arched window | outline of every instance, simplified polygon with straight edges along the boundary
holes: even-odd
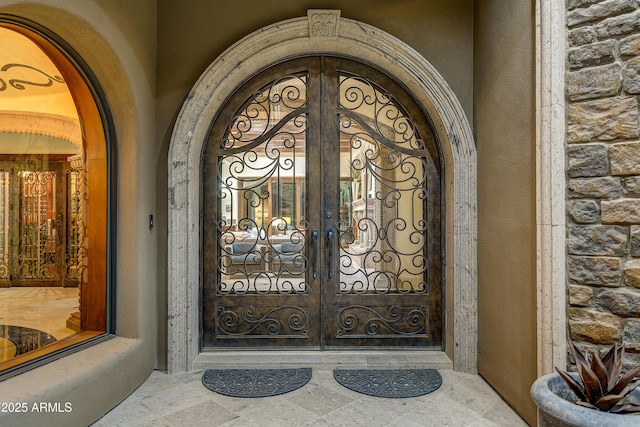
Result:
[[[32,23],[0,15],[0,376],[8,376],[61,355],[89,342],[105,338],[112,331],[108,300],[110,292],[110,240],[114,231],[109,222],[109,207],[112,200],[113,130],[106,101],[88,68],[70,48],[46,30]]]

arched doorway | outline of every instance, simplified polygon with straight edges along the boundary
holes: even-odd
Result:
[[[444,285],[441,252],[441,164],[435,136],[422,110],[405,90],[381,72],[360,62],[333,56],[313,56],[286,61],[259,73],[238,89],[216,117],[203,155],[203,247],[202,348],[283,346],[328,348],[352,346],[363,347],[414,347],[442,349],[442,302]]]
[[[168,211],[168,372],[180,372],[191,369],[202,350],[200,345],[202,326],[200,313],[202,284],[202,205],[201,200],[204,147],[210,135],[210,126],[229,98],[251,76],[256,75],[268,65],[287,58],[315,55],[324,55],[355,58],[360,62],[376,65],[412,95],[416,103],[431,120],[430,127],[439,143],[443,208],[443,274],[445,278],[442,337],[444,354],[452,361],[455,369],[467,372],[476,372],[477,317],[476,312],[476,151],[470,126],[456,97],[436,70],[410,47],[386,33],[363,23],[341,18],[338,10],[310,10],[307,17],[292,19],[269,26],[247,36],[227,50],[208,67],[193,87],[176,121],[169,152]]]

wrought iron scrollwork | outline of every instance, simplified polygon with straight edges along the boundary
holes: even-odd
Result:
[[[350,151],[349,170],[340,174],[351,176],[351,201],[347,207],[350,213],[339,221],[339,229],[342,252],[340,258],[341,280],[339,293],[367,293],[380,294],[427,293],[428,287],[425,277],[428,263],[424,246],[427,240],[426,201],[427,168],[425,162],[425,145],[411,120],[396,99],[376,87],[372,82],[357,76],[343,75],[340,79],[340,129],[343,146]]]
[[[85,277],[85,272],[87,263],[86,236],[86,208],[88,196],[85,170],[81,169],[67,171],[67,200],[68,205],[67,210],[68,214],[66,228],[66,248],[64,266],[65,279],[69,281],[80,283]]]
[[[217,308],[217,334],[228,338],[249,336],[284,337],[306,337],[308,333],[308,307],[289,306],[267,307],[262,306],[224,307]]]
[[[20,195],[21,216],[20,221],[20,236],[17,263],[16,278],[23,279],[40,279],[49,280],[57,278],[56,269],[57,230],[55,226],[55,219],[50,217],[50,213],[55,211],[55,187],[56,171],[45,171],[31,170],[19,172],[21,190]]]
[[[427,336],[428,328],[427,305],[406,307],[397,305],[387,306],[376,306],[350,305],[348,306],[339,306],[337,312],[337,338],[361,338],[375,337],[380,338],[402,336]]]
[[[11,238],[9,229],[10,219],[9,209],[10,207],[10,172],[5,170],[6,171],[0,171],[0,279],[6,280],[10,278],[10,246]]]
[[[216,292],[220,295],[262,293],[276,293],[280,294],[307,293],[306,273],[310,266],[305,239],[307,231],[303,198],[305,183],[305,134],[307,129],[306,74],[284,76],[273,81],[261,89],[245,103],[229,125],[225,138],[220,143],[217,160],[217,179],[220,184],[217,196],[221,210],[217,224],[219,248],[218,269],[221,278]]]

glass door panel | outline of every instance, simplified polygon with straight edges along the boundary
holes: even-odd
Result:
[[[0,287],[23,286],[78,286],[82,261],[80,254],[85,243],[82,228],[82,208],[86,194],[79,184],[81,172],[68,170],[63,161],[18,160],[0,162]],[[66,201],[65,196],[75,190],[75,199]],[[67,246],[67,242],[73,243],[76,249]]]
[[[309,131],[309,117],[313,112],[308,100],[310,72],[304,68],[299,72],[294,63],[280,68],[284,74],[276,75],[268,73],[259,77],[259,90],[247,91],[247,97],[236,105],[229,105],[227,126],[213,127],[204,160],[205,175],[215,171],[215,180],[204,180],[203,216],[205,223],[204,246],[213,249],[203,264],[204,322],[203,346],[216,345],[230,346],[281,343],[305,345],[318,343],[318,289],[312,286],[311,267],[312,243],[309,239],[309,206],[306,199],[308,182],[309,140],[315,133]]]
[[[57,268],[57,247],[60,241],[58,235],[59,221],[57,217],[57,209],[56,186],[57,175],[55,171],[45,170],[47,171],[25,170],[18,173],[20,192],[19,222],[20,234],[18,249],[17,266],[15,273],[16,279],[29,280],[54,280],[59,279]]]
[[[305,293],[307,285],[305,274],[307,267],[305,244],[306,223],[304,202],[301,198],[299,188],[306,185],[305,133],[306,129],[306,116],[298,110],[305,105],[306,76],[300,75],[281,79],[264,88],[244,108],[236,118],[226,138],[218,160],[221,188],[219,195],[221,210],[219,246],[220,250],[221,278],[219,293]]]

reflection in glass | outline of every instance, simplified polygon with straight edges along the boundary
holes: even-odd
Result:
[[[25,36],[0,27],[0,63],[16,65],[7,69],[6,84],[0,94],[0,362],[6,362],[0,370],[27,360],[34,351],[72,337],[83,330],[80,302],[80,290],[87,285],[86,269],[87,263],[86,252],[87,242],[85,224],[88,193],[85,183],[85,149],[78,113],[69,88],[56,66],[40,48]]]
[[[425,293],[427,289],[425,277],[427,261],[425,252],[426,232],[426,167],[424,163],[424,146],[413,124],[398,102],[366,80],[356,76],[342,75],[340,79],[340,115],[341,151],[340,174],[341,178],[340,267],[340,293]]]
[[[305,236],[307,228],[305,198],[306,178],[305,138],[307,127],[306,98],[307,75],[303,74],[283,77],[267,85],[245,103],[234,119],[220,148],[221,154],[218,158],[220,218],[219,223],[219,271],[221,278],[217,291],[222,294],[267,293],[305,293],[308,264],[306,254]]]

